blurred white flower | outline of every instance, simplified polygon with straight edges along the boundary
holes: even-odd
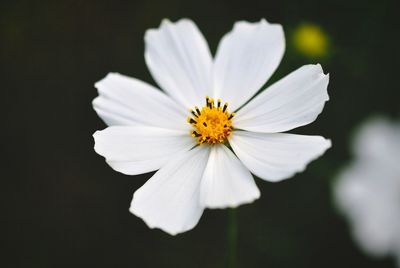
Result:
[[[344,215],[349,218],[353,236],[360,246],[369,254],[376,256],[392,255],[397,258],[400,268],[400,123],[396,124],[382,118],[374,118],[366,123],[359,131],[355,137],[353,145],[354,161],[340,175],[335,185],[334,190],[337,205]]]
[[[194,23],[186,18],[174,23],[164,20],[159,28],[148,30],[145,36],[145,60],[153,77],[163,92],[144,82],[115,73],[110,74],[96,84],[99,94],[92,104],[98,114],[110,127],[94,134],[96,152],[105,157],[108,164],[114,169],[125,174],[134,175],[159,170],[134,195],[130,208],[131,212],[141,218],[152,228],[159,228],[171,234],[175,234],[189,230],[197,224],[205,208],[220,208],[233,207],[254,201],[260,194],[250,172],[267,181],[275,182],[291,177],[297,172],[303,171],[308,163],[322,154],[331,145],[330,141],[318,136],[309,136],[280,133],[314,122],[328,98],[327,89],[329,76],[324,74],[320,65],[306,65],[288,75],[251,100],[252,96],[262,87],[278,66],[283,55],[285,46],[284,34],[281,25],[268,23],[264,19],[257,23],[237,22],[232,31],[224,36],[213,59],[206,41]]]

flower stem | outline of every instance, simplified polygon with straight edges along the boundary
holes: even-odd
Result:
[[[238,225],[237,222],[237,211],[235,208],[232,208],[228,209],[228,217],[227,238],[227,268],[236,268],[237,266],[237,255],[236,257],[237,249]]]

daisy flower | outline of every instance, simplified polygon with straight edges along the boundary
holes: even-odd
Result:
[[[100,94],[93,102],[94,109],[109,127],[94,134],[96,152],[105,157],[107,163],[115,170],[128,175],[135,175],[158,170],[143,186],[134,193],[130,211],[144,220],[150,228],[159,228],[172,235],[192,229],[198,222],[205,208],[217,208],[236,207],[242,204],[253,202],[260,194],[251,173],[264,180],[274,182],[286,179],[303,170],[309,162],[323,154],[331,145],[330,141],[318,136],[309,136],[281,133],[313,122],[322,110],[328,98],[327,89],[329,76],[324,74],[320,65],[305,65],[274,84],[258,95],[252,98],[262,87],[280,63],[285,47],[284,34],[281,25],[271,24],[264,20],[254,23],[242,21],[235,23],[233,30],[223,37],[213,59],[206,41],[195,24],[191,20],[183,19],[173,23],[165,19],[158,29],[149,29],[145,35],[145,60],[150,72],[162,91],[142,81],[112,72],[94,85]]]
[[[354,161],[345,169],[341,172],[334,186],[334,195],[336,203],[339,209],[349,220],[353,237],[360,247],[367,253],[373,256],[382,256],[391,255],[397,258],[398,267],[400,267],[400,155],[400,124],[393,123],[383,118],[374,118],[366,123],[357,133],[353,142]]]

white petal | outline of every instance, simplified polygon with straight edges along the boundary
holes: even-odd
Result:
[[[160,87],[172,97],[182,104],[186,108],[190,108],[194,106],[203,103],[205,96],[210,94],[211,86],[211,79],[212,59],[211,54],[205,39],[197,27],[191,20],[186,19],[182,19],[175,23],[171,23],[168,19],[163,21],[158,29],[151,29],[146,32],[145,37],[145,59],[148,67],[153,77]]]
[[[215,92],[213,97],[222,99],[229,102],[229,107],[233,111],[240,107],[256,93],[271,76],[279,64],[283,55],[285,48],[285,41],[282,27],[278,24],[270,24],[264,20],[256,23],[251,23],[243,21],[235,23],[233,30],[223,37],[218,47],[216,55],[214,70],[214,88]]]
[[[186,132],[153,127],[137,126],[113,126],[101,131],[96,131],[94,135],[95,143],[95,151],[106,158],[107,163],[115,170],[129,175],[135,175],[156,170],[163,166],[169,160],[172,155],[190,150],[196,144],[195,140]]]
[[[322,111],[325,103],[329,98],[327,91],[329,79],[329,75],[324,75],[321,65],[317,65],[307,65],[298,69],[271,86],[247,104],[236,114],[234,123],[236,128],[258,132],[270,133],[287,131],[313,122]]]
[[[224,145],[214,145],[211,150],[209,160],[203,175],[201,184],[200,201],[203,206],[210,208],[217,208],[236,207],[242,204],[250,203],[259,198],[260,193],[251,174],[247,169],[231,151]]]
[[[99,95],[93,102],[94,108],[101,118],[109,125],[142,125],[162,127],[172,129],[180,129],[187,130],[191,127],[186,122],[187,115],[184,109],[159,90],[148,84],[139,80],[116,73],[111,73],[94,85],[98,89]]]
[[[229,141],[234,151],[238,157],[252,173],[261,178],[268,181],[275,182],[289,178],[297,172],[303,171],[308,163],[322,155],[331,145],[331,141],[319,136],[310,136],[280,133],[268,134],[243,131],[235,131],[232,135]]]
[[[201,179],[209,154],[209,146],[199,146],[184,154],[180,154],[173,158],[139,189],[135,193],[131,204],[130,211],[137,216],[143,219],[150,228],[159,228],[172,235],[190,230],[196,225],[201,216],[203,209],[199,202],[200,184]]]

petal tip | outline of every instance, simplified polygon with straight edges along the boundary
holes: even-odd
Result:
[[[325,78],[327,78],[329,81],[329,78],[330,74],[328,73],[325,74],[321,64],[319,63],[312,65],[315,66],[320,74]]]
[[[161,26],[163,24],[167,24],[172,23],[170,19],[168,18],[163,18],[161,22]]]
[[[209,209],[219,209],[236,208],[242,205],[250,204],[254,202],[258,199],[260,198],[261,194],[259,189],[257,188],[259,187],[254,187],[257,189],[251,195],[246,198],[241,199],[243,200],[238,200],[232,201],[228,203],[227,202],[223,203],[214,203],[216,202],[206,203],[202,202],[202,206]]]
[[[134,203],[135,196],[135,194],[128,212],[130,212],[131,213],[142,220],[150,229],[159,229],[168,234],[172,236],[175,236],[180,233],[185,232],[185,230],[182,231],[174,230],[162,227],[161,225],[157,224],[151,220],[146,218],[135,206],[135,201]]]
[[[326,144],[325,142],[326,149],[324,150],[326,150],[332,147],[332,141],[329,139],[325,139]]]
[[[99,130],[95,131],[92,135],[94,141],[94,145],[93,148],[95,152],[99,155],[103,156],[104,158],[104,155],[101,149],[100,147],[99,149],[99,145],[101,147],[99,144],[99,140],[101,135],[104,130]]]
[[[311,158],[310,162],[311,162],[317,159],[323,155],[326,151],[332,147],[332,141],[321,136],[316,136],[319,137],[321,140],[320,147],[320,151],[316,153],[314,157]]]
[[[325,74],[326,79],[329,80],[330,78],[330,73],[326,73],[328,74]]]
[[[181,23],[190,24],[194,25],[195,23],[190,19],[186,17],[180,19],[175,23]]]
[[[98,104],[98,103],[100,100],[100,96],[98,96],[94,98],[91,103],[92,103],[93,108],[96,110],[96,108]]]
[[[264,18],[261,18],[259,22],[261,24],[263,24],[266,25],[270,23]]]
[[[98,130],[96,131],[92,134],[92,137],[95,139],[99,136],[102,131]]]
[[[102,84],[106,81],[111,79],[115,77],[119,77],[122,76],[120,73],[116,72],[109,72],[106,76],[99,80],[100,81],[95,82],[94,87],[98,89],[99,89],[100,86],[101,88],[101,84]]]

